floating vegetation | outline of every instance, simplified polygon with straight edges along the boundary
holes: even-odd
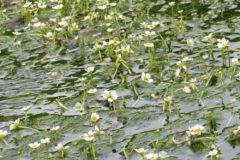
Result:
[[[239,90],[240,72],[239,68],[240,38],[240,2],[236,0],[201,0],[197,1],[183,0],[170,1],[162,0],[14,0],[1,0],[0,5],[0,105],[0,159],[7,160],[23,160],[27,159],[46,160],[64,159],[69,160],[139,160],[179,159],[183,160],[192,159],[197,160],[240,159]]]

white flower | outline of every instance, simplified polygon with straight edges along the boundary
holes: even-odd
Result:
[[[147,47],[151,48],[155,46],[154,45],[153,43],[145,43],[144,46]]]
[[[151,75],[149,73],[145,73],[143,72],[141,76],[141,79],[146,82],[151,83],[153,82],[153,79],[151,79]]]
[[[54,34],[52,32],[48,32],[46,36],[48,37],[46,38],[52,39],[50,40],[54,39]]]
[[[87,78],[83,77],[79,79],[81,83],[82,82],[85,82],[87,80],[85,79]]]
[[[105,5],[100,6],[102,5],[98,6],[98,9],[103,10],[107,8],[107,6]]]
[[[207,41],[211,41],[212,39],[212,37],[213,33],[211,33],[203,38]]]
[[[140,24],[142,25],[142,27],[146,29],[148,27],[148,23],[144,22]]]
[[[138,41],[139,39],[139,41],[143,39],[143,36],[142,35],[138,35],[136,38]]]
[[[67,21],[62,21],[58,23],[61,27],[66,27],[68,25]]]
[[[88,93],[92,94],[96,93],[97,89],[93,88],[95,89],[90,89],[89,88]]]
[[[167,96],[169,97],[164,98],[164,102],[166,103],[170,103],[172,101],[172,97],[171,96]]]
[[[183,89],[184,92],[187,93],[191,93],[192,90],[190,84],[189,86],[185,86]]]
[[[238,58],[232,58],[232,61],[235,65],[238,64]]]
[[[97,125],[95,127],[94,133],[99,134],[104,134],[104,131],[100,131]]]
[[[89,142],[92,142],[94,138],[94,133],[91,129],[89,132],[84,134],[84,139]]]
[[[192,39],[188,39],[187,41],[187,45],[190,47],[194,45],[194,41]]]
[[[117,91],[109,91],[105,90],[103,94],[103,98],[108,100],[108,102],[112,102],[116,100],[117,100],[118,96],[116,92]]]
[[[74,107],[75,110],[79,111],[83,111],[84,110],[84,106],[79,102],[77,102]]]
[[[78,25],[74,22],[73,24],[72,22],[72,29],[74,30],[78,29]]]
[[[13,35],[17,36],[23,34],[20,32],[16,31],[11,33],[13,33]]]
[[[60,126],[54,126],[56,127],[52,127],[51,130],[52,131],[56,131],[60,129]]]
[[[10,125],[10,130],[12,130],[18,128],[20,124],[20,119],[19,118],[13,122],[14,123]]]
[[[27,106],[20,109],[20,110],[25,112],[29,110],[31,106]]]
[[[205,128],[201,125],[196,125],[192,127],[189,127],[189,130],[185,132],[190,136],[195,135],[201,135],[201,131]]]
[[[214,150],[210,151],[209,154],[211,156],[216,156],[218,152],[215,148]]]
[[[40,0],[37,4],[39,8],[43,9],[47,7],[47,5],[41,1]]]
[[[101,117],[96,113],[92,113],[91,116],[91,120],[95,122]]]
[[[56,27],[55,30],[58,31],[62,31],[64,29],[60,27]]]
[[[0,139],[5,137],[8,133],[6,130],[0,130]]]
[[[183,10],[179,10],[178,13],[181,14],[183,13]]]
[[[156,153],[150,153],[146,155],[146,158],[149,160],[156,160],[158,158],[158,154]]]
[[[41,143],[46,144],[50,143],[50,138],[46,137],[48,138],[42,139],[41,138]]]
[[[107,31],[108,33],[109,31],[109,33],[113,31],[113,29],[112,28],[108,28]]]
[[[228,43],[230,42],[224,38],[216,40],[218,41],[218,48],[223,49],[229,46]]]
[[[132,53],[133,52],[130,47],[129,45],[125,45],[127,46],[122,46],[121,49],[121,51],[125,52],[129,53],[127,52]]]
[[[88,73],[92,73],[94,71],[94,67],[87,67],[86,70]]]
[[[174,6],[175,4],[175,2],[169,2],[170,7],[171,6]]]
[[[193,60],[193,59],[188,57],[185,57],[181,60],[184,62],[185,62]]]
[[[205,54],[205,56],[204,54],[202,58],[204,59],[208,59],[209,58],[208,54]]]
[[[145,154],[147,150],[144,149],[144,148],[141,148],[137,149],[133,149],[141,155],[144,155]]]
[[[150,38],[151,37],[156,34],[155,31],[145,31],[145,36]]]
[[[58,10],[63,8],[63,4],[58,4],[60,5],[57,5],[51,8],[55,9],[53,10]]]
[[[21,41],[17,41],[12,44],[16,47],[17,47],[21,45]]]
[[[31,7],[29,6],[33,3],[31,2],[27,2],[21,7],[26,8]]]
[[[65,146],[65,148],[61,143],[59,144],[55,147],[59,152],[65,152],[66,150],[67,148],[68,150],[69,146]]]
[[[99,51],[103,49],[104,47],[104,45],[96,44],[95,43],[94,49],[97,51]]]
[[[238,126],[238,129],[233,131],[234,135],[240,134],[240,126]]]
[[[34,148],[38,148],[40,145],[40,143],[36,142],[29,144],[30,147],[36,149]]]

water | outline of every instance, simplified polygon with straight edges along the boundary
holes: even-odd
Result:
[[[174,8],[175,19],[171,19],[171,9],[166,1],[159,1],[153,0],[141,7],[141,2],[133,1],[134,8],[129,7],[129,3],[120,2],[117,8],[126,17],[126,23],[120,22],[120,28],[115,22],[111,26],[114,30],[111,36],[119,38],[119,34],[124,35],[145,33],[140,23],[159,20],[165,25],[156,29],[165,40],[166,46],[159,35],[153,36],[155,60],[154,65],[146,67],[148,63],[148,50],[144,45],[144,39],[139,46],[138,41],[132,42],[128,38],[125,43],[130,45],[135,54],[130,54],[126,63],[133,73],[131,75],[125,67],[120,66],[115,78],[111,78],[115,71],[116,54],[109,49],[104,49],[103,58],[111,57],[111,61],[99,62],[99,57],[93,48],[95,39],[104,39],[108,41],[107,27],[102,27],[103,19],[97,20],[95,25],[88,25],[87,21],[81,21],[84,17],[83,13],[77,15],[80,21],[76,18],[80,31],[74,32],[74,36],[80,35],[80,46],[74,41],[64,41],[64,35],[59,35],[60,39],[55,43],[39,36],[40,32],[35,29],[23,31],[28,23],[18,17],[21,4],[1,8],[2,12],[5,8],[8,19],[1,15],[0,57],[0,129],[8,130],[9,122],[20,118],[22,126],[28,126],[38,129],[42,133],[37,133],[31,130],[21,129],[9,131],[9,135],[5,138],[9,144],[0,143],[0,153],[4,159],[17,159],[19,153],[22,160],[29,160],[35,158],[34,150],[27,145],[48,136],[52,139],[49,148],[49,159],[59,159],[59,153],[55,150],[54,135],[50,130],[54,125],[59,125],[58,142],[69,146],[64,159],[81,160],[93,159],[88,147],[88,143],[83,138],[83,134],[94,128],[90,119],[91,114],[94,110],[93,97],[88,93],[86,103],[86,110],[82,112],[75,111],[74,106],[77,102],[82,101],[83,93],[82,84],[78,79],[82,77],[90,78],[84,69],[89,66],[95,66],[92,83],[88,80],[85,87],[98,89],[96,94],[97,106],[97,112],[101,118],[97,123],[105,133],[99,138],[95,136],[94,147],[98,159],[105,160],[116,160],[125,159],[121,147],[125,148],[130,160],[141,159],[134,149],[143,147],[155,152],[165,151],[169,155],[168,159],[200,160],[205,159],[209,152],[211,144],[208,140],[202,149],[189,146],[186,141],[188,127],[197,124],[202,124],[208,132],[208,123],[216,121],[215,129],[212,129],[211,137],[214,137],[214,131],[219,131],[215,145],[219,148],[221,159],[240,159],[239,137],[227,142],[228,134],[237,128],[239,120],[238,106],[239,92],[239,82],[234,78],[230,80],[229,75],[232,70],[228,66],[224,68],[222,64],[221,51],[217,47],[216,39],[225,38],[229,40],[231,49],[239,49],[240,39],[239,28],[240,4],[237,0],[224,2],[223,19],[221,15],[220,2],[179,0]],[[202,100],[204,105],[200,105],[199,98],[199,93],[188,94],[181,91],[184,86],[183,78],[174,78],[177,67],[176,62],[187,56],[195,60],[189,62],[189,79],[197,77],[197,89],[205,91]],[[167,94],[170,80],[174,80],[174,105],[171,113],[164,113],[162,109],[163,97],[171,93],[171,88]],[[116,102],[117,112],[110,111],[109,104],[103,99],[102,94],[106,90],[116,90],[119,97]],[[219,80],[206,87],[200,82],[201,75],[205,74],[209,77],[222,70],[224,84]],[[207,44],[202,38],[212,32],[213,34],[213,52],[217,61],[212,61],[210,56],[206,61],[201,57],[209,52]],[[15,29],[22,31],[22,35],[16,38],[22,42],[21,47],[13,47],[14,37],[11,32]],[[151,73],[154,82],[150,84],[141,81],[141,72]],[[55,12],[48,8],[42,12],[40,17],[44,20],[55,16]],[[19,109],[31,104],[28,121],[24,122],[24,113]],[[186,44],[187,38],[192,38],[195,43],[190,53]],[[184,30],[179,23],[180,17],[176,10],[183,10]],[[39,150],[40,159],[45,159],[45,148],[43,144]],[[55,101],[58,97],[68,110],[63,111]],[[239,57],[239,51],[230,51],[231,57]],[[149,8],[149,19],[141,14]],[[157,138],[156,129],[160,131],[158,144],[154,145]],[[109,133],[113,133],[113,142],[110,146]],[[57,78],[51,76],[50,72],[58,72]],[[179,143],[175,145],[172,141],[173,136]],[[236,104],[230,104],[233,98],[237,99]],[[150,94],[156,94],[159,98],[153,98]],[[178,114],[177,107],[178,103],[181,109]],[[135,86],[139,96],[133,91]],[[236,116],[232,111],[236,106]],[[63,51],[60,44],[65,44]],[[208,11],[214,12],[210,17]],[[48,6],[54,3],[47,2]],[[132,27],[128,26],[132,22]],[[46,28],[50,29],[51,25]],[[141,59],[145,59],[142,63]]]

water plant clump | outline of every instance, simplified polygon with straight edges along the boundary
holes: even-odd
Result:
[[[134,160],[187,159],[239,159],[239,137],[240,133],[239,120],[239,83],[240,79],[239,62],[239,15],[240,5],[237,0],[206,0],[196,1],[180,0],[176,1],[140,0],[34,0],[0,0],[0,99],[0,159],[33,159],[42,160],[67,159],[94,160],[101,159],[105,160],[120,159]]]

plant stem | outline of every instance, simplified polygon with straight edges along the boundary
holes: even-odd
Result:
[[[46,148],[46,160],[48,160],[48,144],[45,144]]]
[[[5,144],[6,145],[8,145],[8,142],[3,138],[1,138],[2,140]]]
[[[35,148],[36,156],[36,160],[38,160],[38,152],[37,148]]]
[[[55,145],[57,145],[57,139],[58,137],[57,132],[56,130],[54,134],[55,138]]]
[[[90,144],[92,152],[94,159],[95,160],[96,158],[95,151],[94,150],[93,143],[90,142]]]
[[[25,121],[27,121],[27,111],[25,111]]]
[[[96,103],[95,94],[93,94],[94,107],[94,112],[96,112]]]
[[[126,160],[128,160],[128,157],[124,147],[122,147],[123,152]]]
[[[156,129],[157,135],[156,145],[157,143],[158,145],[159,139],[159,132],[161,131],[157,130]]]
[[[20,126],[17,128],[25,129],[29,129],[37,132],[40,133],[40,131],[36,129],[29,127],[24,126]]]

